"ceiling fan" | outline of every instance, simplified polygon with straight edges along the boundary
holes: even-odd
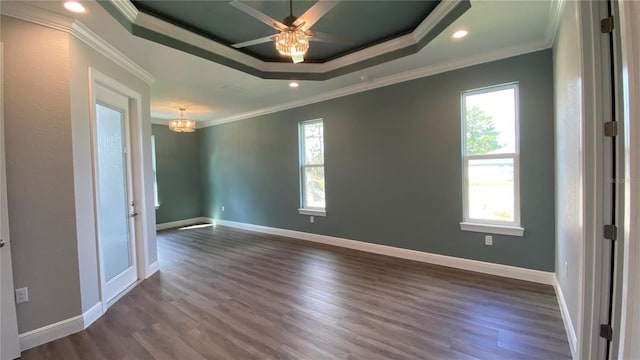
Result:
[[[298,17],[293,15],[292,0],[290,0],[290,14],[281,22],[274,19],[239,0],[233,0],[229,4],[270,26],[278,32],[277,34],[256,39],[230,45],[235,48],[242,48],[271,41],[274,41],[276,49],[283,55],[291,57],[293,63],[299,63],[304,61],[304,55],[309,47],[309,41],[340,42],[344,43],[344,40],[332,35],[324,33],[310,31],[310,29],[317,21],[339,3],[337,0],[320,0],[308,9],[305,13]]]

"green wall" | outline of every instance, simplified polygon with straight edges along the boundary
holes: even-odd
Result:
[[[158,186],[158,197],[160,206],[156,211],[156,220],[157,224],[197,217],[201,216],[202,203],[201,184],[198,138],[197,133],[177,133],[172,131],[165,125],[152,125],[152,133],[155,138],[156,160],[156,170]]]
[[[547,271],[554,271],[554,149],[552,59],[550,49],[466,68],[254,118],[198,130],[203,191],[203,215],[208,217],[333,236],[410,249]],[[493,246],[484,246],[484,233],[462,232],[459,227],[462,211],[460,93],[465,90],[515,81],[519,82],[521,151],[521,224],[526,229],[524,237],[494,235]],[[298,215],[299,197],[297,122],[323,117],[325,130],[325,165],[327,217],[318,217],[312,225],[307,216]]]

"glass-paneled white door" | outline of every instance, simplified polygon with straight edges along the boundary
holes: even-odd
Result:
[[[135,205],[132,191],[131,168],[131,161],[129,147],[129,102],[128,98],[102,86],[96,86],[95,97],[94,152],[96,186],[96,210],[102,289],[102,300],[104,305],[137,281],[137,272],[135,250]]]

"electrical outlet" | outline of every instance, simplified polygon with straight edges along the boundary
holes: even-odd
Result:
[[[492,241],[493,239],[491,235],[486,235],[485,238],[485,245],[490,246],[494,245],[493,244]]]
[[[566,278],[568,274],[568,261],[565,261],[564,266],[564,274]]]
[[[21,303],[28,302],[28,288],[26,287],[22,288],[20,288],[15,290],[16,303],[18,304]]]
[[[224,204],[221,208],[221,211],[224,212],[225,210]]]
[[[309,221],[310,219],[310,223],[314,223],[314,216],[310,216]]]

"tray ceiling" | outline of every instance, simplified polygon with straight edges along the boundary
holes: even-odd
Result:
[[[281,79],[324,80],[403,57],[418,52],[470,7],[469,0],[455,0],[451,1],[429,0],[392,1],[386,0],[362,1],[341,0],[313,26],[312,31],[327,33],[340,38],[341,42],[326,42],[312,41],[303,64],[294,64],[277,52],[272,41],[239,49],[232,48],[232,44],[274,35],[277,31],[224,1],[193,1],[147,0],[131,1],[110,0],[98,2],[134,35],[181,50],[262,78]],[[265,1],[243,1],[246,5],[281,22],[289,13],[289,2],[269,0]],[[318,1],[293,1],[293,15],[301,15]]]

